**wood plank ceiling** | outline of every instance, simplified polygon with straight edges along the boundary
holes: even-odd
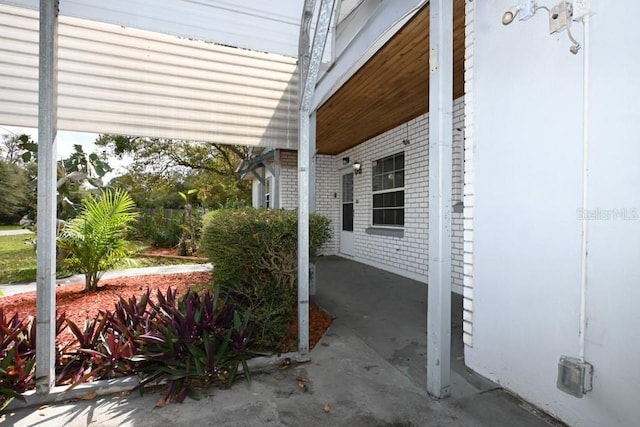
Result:
[[[423,8],[358,71],[355,75],[321,106],[317,113],[317,148],[320,154],[335,155],[389,130],[428,111],[429,70],[428,66],[429,38],[429,5]],[[464,94],[464,0],[454,0],[454,63],[454,100]]]

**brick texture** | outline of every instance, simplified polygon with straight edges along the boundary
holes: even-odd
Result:
[[[473,347],[473,226],[474,191],[473,187],[474,123],[473,109],[474,101],[473,78],[473,54],[475,38],[474,19],[475,13],[474,2],[467,1],[465,7],[465,83],[465,96],[464,119],[465,123],[464,162],[464,206],[463,239],[463,340],[466,346]]]
[[[363,172],[355,177],[354,233],[355,241],[354,259],[390,271],[425,282],[427,278],[428,210],[428,115],[423,115],[336,156],[318,156],[316,160],[317,188],[317,212],[329,216],[332,220],[335,236],[325,248],[325,253],[339,253],[340,201],[339,173],[342,168],[342,157],[363,163]],[[371,162],[401,151],[405,151],[405,225],[403,238],[367,234],[365,230],[371,226],[372,202]],[[453,190],[452,203],[463,202],[463,182],[464,164],[463,147],[464,105],[463,98],[454,102]],[[453,213],[452,282],[455,291],[462,294],[464,270],[463,213]],[[402,142],[407,135],[411,143],[406,147]]]

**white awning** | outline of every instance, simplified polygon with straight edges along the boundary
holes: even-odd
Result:
[[[215,20],[213,10],[228,4],[220,1],[181,1],[153,2],[144,0],[136,2],[103,2],[99,7],[89,1],[62,1],[59,23],[58,96],[58,129],[62,130],[135,135],[256,146],[269,146],[288,149],[297,148],[297,55],[298,23],[293,27],[282,17],[280,28],[293,28],[288,39],[281,34],[264,33],[264,37],[251,36],[256,42],[253,50],[193,39],[204,27],[207,19],[209,28],[221,28],[232,21],[222,14]],[[38,76],[38,11],[30,8],[0,5],[0,124],[37,128]],[[146,16],[135,26],[160,27],[166,24],[165,31],[155,32],[63,15],[65,10],[77,16],[92,17],[101,11],[104,20],[124,23],[137,13]],[[262,15],[250,7],[241,11],[239,5],[227,8],[228,16],[243,14],[265,22],[277,20],[279,15]],[[282,43],[290,43],[296,50],[289,56],[262,52],[271,36],[279,41],[272,48],[292,53]],[[198,11],[202,12],[189,33],[189,38],[166,34],[170,32],[177,34]],[[34,1],[21,1],[22,6],[33,6]],[[242,45],[242,37],[238,33],[235,45]],[[154,21],[155,14],[162,14],[163,20]],[[302,5],[295,13],[298,22]]]
[[[197,40],[209,41],[224,45],[277,54],[297,58],[299,29],[304,0],[279,0],[267,1],[245,0],[109,0],[105,1],[87,0],[60,0],[59,8],[61,16],[78,18]],[[38,10],[40,0],[0,0],[0,3]]]

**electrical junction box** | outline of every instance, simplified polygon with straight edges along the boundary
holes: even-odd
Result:
[[[573,0],[573,20],[578,21],[591,14],[592,2],[591,0]]]
[[[582,398],[584,394],[592,390],[593,365],[579,359],[566,356],[561,356],[558,366],[557,388],[566,393],[578,398]]]

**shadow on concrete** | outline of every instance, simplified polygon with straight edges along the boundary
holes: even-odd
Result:
[[[313,298],[315,302],[336,317],[335,324],[348,328],[384,359],[401,372],[420,389],[426,392],[427,310],[427,285],[401,276],[341,257],[329,256],[319,258],[316,265],[317,283],[317,294]],[[463,411],[484,425],[562,425],[504,390],[498,385],[475,373],[465,366],[462,324],[462,296],[453,293],[451,312],[451,398],[443,401],[457,410]]]
[[[18,426],[127,426],[144,427],[173,426],[323,426],[367,427],[470,426],[521,426],[525,427],[558,425],[491,383],[467,371],[461,358],[461,347],[454,346],[454,367],[452,371],[453,397],[440,401],[430,398],[426,392],[426,286],[422,284],[342,258],[328,257],[318,261],[318,294],[315,300],[337,318],[320,343],[308,354],[311,362],[253,372],[251,385],[240,381],[227,390],[212,388],[201,390],[202,400],[187,399],[183,404],[171,404],[161,407],[154,406],[165,393],[125,393],[58,403],[10,410],[0,418],[0,423]],[[461,333],[455,332],[451,340],[461,341]],[[460,315],[459,311],[454,316],[454,331],[460,330],[455,324]]]

